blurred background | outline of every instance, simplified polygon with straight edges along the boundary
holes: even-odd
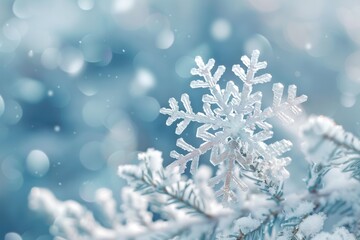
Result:
[[[41,240],[52,239],[49,234],[47,221],[28,210],[27,197],[31,188],[35,186],[50,188],[59,199],[74,199],[91,208],[95,190],[101,187],[111,188],[118,199],[124,182],[115,175],[119,164],[136,163],[137,153],[151,147],[161,150],[166,163],[170,162],[169,151],[175,148],[176,137],[173,126],[165,127],[166,116],[159,116],[159,107],[168,106],[169,97],[180,98],[181,93],[188,92],[195,108],[201,108],[201,91],[191,90],[188,84],[192,78],[189,72],[194,65],[194,57],[199,54],[205,59],[212,57],[220,64],[227,66],[228,70],[223,80],[235,80],[230,70],[232,65],[240,62],[240,56],[259,48],[261,54],[260,59],[268,61],[268,70],[273,76],[273,82],[298,85],[299,93],[308,95],[309,99],[303,106],[306,114],[323,114],[333,118],[348,130],[360,135],[360,115],[358,97],[360,89],[360,2],[356,0],[317,0],[290,1],[280,0],[225,0],[219,1],[191,0],[0,0],[0,235],[0,239],[12,240],[31,239]],[[289,168],[294,180],[288,184],[295,189],[306,175],[306,165],[295,138],[294,150],[291,154],[293,161]],[[283,127],[278,127],[277,136],[294,140],[294,135],[286,132]],[[263,86],[265,101],[272,98],[271,86]],[[195,128],[189,128],[189,137],[195,144],[199,141],[194,138]]]

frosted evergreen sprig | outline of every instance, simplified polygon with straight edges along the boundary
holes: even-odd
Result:
[[[306,181],[308,189],[318,206],[316,210],[322,211],[328,215],[339,214],[342,218],[337,225],[345,228],[354,233],[356,237],[360,237],[360,226],[358,220],[360,216],[360,190],[359,178],[360,160],[360,140],[352,134],[344,130],[342,126],[336,124],[332,119],[322,116],[314,116],[309,118],[308,122],[302,128],[302,133],[304,141],[303,148],[305,154],[310,164],[308,177]]]
[[[309,239],[322,230],[325,218],[325,213],[313,211],[318,207],[310,201],[306,200],[302,200],[297,206],[293,207],[285,206],[284,213],[280,222],[281,230],[279,234],[279,240],[296,239]],[[313,226],[308,227],[311,222],[313,223]]]
[[[128,180],[129,185],[133,187],[135,191],[139,192],[144,195],[151,195],[152,198],[156,194],[166,198],[163,203],[169,205],[176,205],[176,208],[182,209],[186,209],[186,213],[199,215],[209,219],[213,218],[211,211],[215,211],[220,208],[212,195],[211,197],[211,192],[208,192],[206,201],[200,196],[202,192],[196,186],[191,179],[185,181],[180,179],[181,177],[179,172],[175,169],[171,171],[167,171],[163,169],[162,164],[161,152],[149,148],[145,154],[140,154],[139,159],[143,160],[143,163],[139,165],[127,165],[119,167],[119,176]]]
[[[271,81],[271,75],[267,73],[257,76],[258,71],[267,68],[267,63],[258,61],[260,53],[255,49],[250,58],[246,56],[240,57],[245,69],[238,65],[233,65],[232,70],[242,83],[242,92],[233,81],[228,81],[223,90],[218,83],[227,68],[223,66],[218,66],[213,74],[212,71],[216,62],[212,58],[205,64],[201,57],[196,57],[195,61],[198,67],[191,70],[192,75],[200,76],[202,80],[195,80],[190,83],[191,88],[207,88],[210,94],[206,94],[202,96],[203,112],[195,113],[192,108],[189,95],[183,93],[181,100],[185,110],[180,110],[178,101],[174,98],[169,99],[170,108],[162,108],[160,112],[169,116],[165,124],[170,125],[179,120],[175,131],[179,136],[192,121],[202,124],[197,128],[196,137],[200,138],[203,142],[199,147],[195,147],[188,143],[182,138],[178,139],[176,144],[185,154],[175,151],[171,151],[171,157],[176,158],[167,168],[179,167],[181,171],[185,170],[187,163],[191,161],[190,173],[195,174],[197,170],[200,156],[210,150],[210,162],[215,166],[220,166],[215,178],[210,179],[209,183],[213,186],[221,182],[223,186],[217,190],[216,195],[223,198],[223,202],[236,201],[235,190],[246,190],[248,187],[238,174],[242,171],[251,171],[255,177],[267,182],[280,183],[290,175],[284,167],[290,163],[290,157],[281,157],[284,153],[290,150],[292,143],[287,140],[282,140],[269,144],[265,142],[273,137],[272,125],[266,121],[270,118],[277,117],[283,122],[288,123],[293,121],[292,114],[297,114],[301,112],[299,105],[307,100],[306,95],[296,96],[297,89],[295,85],[289,86],[287,99],[283,100],[284,86],[280,83],[275,83],[272,88],[274,96],[272,105],[262,110],[262,92],[253,92],[253,87],[257,84],[263,84]]]
[[[304,139],[306,140],[303,147],[308,159],[313,163],[323,169],[322,171],[326,171],[330,167],[340,167],[345,172],[350,172],[352,177],[360,181],[360,140],[351,133],[345,131],[341,126],[336,124],[333,120],[323,116],[319,116],[317,117],[311,117],[308,122],[308,124],[304,126],[302,131]]]
[[[225,209],[217,202],[211,189],[205,183],[210,174],[207,169],[201,167],[194,182],[190,180],[180,180],[180,174],[175,171],[167,172],[162,167],[161,152],[151,149],[145,153],[139,154],[141,165],[125,165],[119,167],[119,175],[128,180],[130,187],[124,188],[122,192],[123,203],[119,211],[109,189],[99,189],[96,194],[96,202],[102,213],[102,218],[97,221],[91,211],[74,201],[61,201],[55,198],[53,194],[46,189],[34,188],[29,196],[29,205],[32,210],[42,212],[48,216],[53,223],[51,229],[52,235],[68,239],[92,239],[96,240],[125,239],[171,239],[175,237],[179,239],[215,239],[215,233],[221,229],[216,227],[224,219],[231,219],[234,213],[229,209]],[[160,218],[155,220],[152,213],[158,213]],[[209,231],[208,226],[212,226],[213,231]],[[197,231],[191,231],[194,226]]]

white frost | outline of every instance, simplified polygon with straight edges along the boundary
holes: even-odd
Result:
[[[236,225],[239,226],[240,229],[243,234],[246,234],[254,230],[260,226],[261,222],[262,221],[260,221],[249,216],[250,217],[243,217],[239,219],[236,221]]]
[[[314,214],[307,217],[301,222],[299,226],[299,230],[304,236],[309,237],[313,236],[322,230],[326,217],[325,215],[320,213],[321,214]]]
[[[337,228],[332,234],[330,233],[323,232],[316,235],[312,240],[356,240],[355,236],[352,234],[346,229],[342,227],[341,228]]]

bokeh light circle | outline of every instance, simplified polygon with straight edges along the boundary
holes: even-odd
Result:
[[[48,157],[43,151],[35,149],[35,150],[30,151],[26,159],[27,170],[34,176],[41,177],[45,175],[48,171],[50,166],[50,162]]]

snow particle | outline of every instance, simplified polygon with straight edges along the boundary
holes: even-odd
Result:
[[[56,132],[60,132],[61,128],[59,125],[55,125],[54,128],[55,133]]]
[[[144,95],[145,94],[155,86],[156,82],[155,77],[151,71],[147,69],[143,68],[139,68],[136,72],[135,77],[135,79],[131,82],[130,89],[131,94],[134,96]]]
[[[31,58],[35,55],[34,54],[33,50],[30,50],[28,53],[28,57]]]
[[[28,171],[33,175],[38,177],[42,177],[43,176],[48,172],[50,164],[48,156],[42,151],[40,150],[32,150],[28,155],[26,161]]]
[[[231,34],[231,26],[229,22],[227,20],[223,19],[216,19],[218,20],[214,21],[211,27],[211,33],[214,39],[220,41],[222,41],[228,39]]]
[[[63,71],[68,73],[72,75],[75,75],[79,73],[82,69],[84,65],[84,58],[82,54],[78,49],[70,47],[66,47],[68,48],[63,49],[61,53],[61,58],[59,59],[59,63],[60,67]]]
[[[174,42],[175,38],[174,33],[170,30],[162,30],[164,31],[160,32],[157,38],[156,42],[156,46],[161,49],[167,49],[171,47]]]

